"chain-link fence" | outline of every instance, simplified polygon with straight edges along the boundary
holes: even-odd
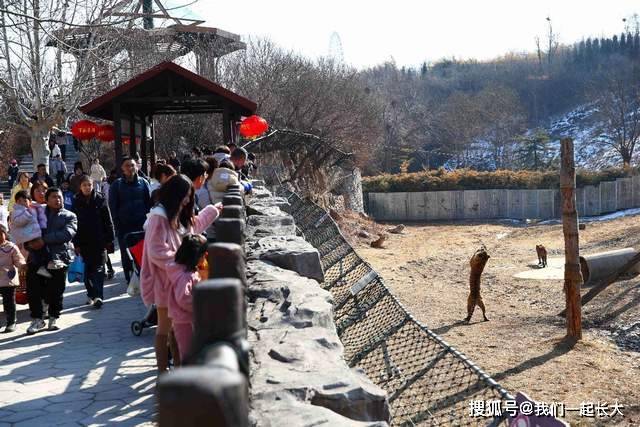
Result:
[[[387,391],[392,411],[393,425],[470,425],[497,424],[502,420],[470,417],[470,404],[472,400],[503,400],[512,398],[503,388],[464,356],[419,322],[401,305],[374,269],[359,257],[342,235],[337,225],[325,210],[313,203],[281,188],[278,192],[289,200],[290,205],[287,209],[307,241],[319,250],[325,274],[324,288],[333,294],[336,327],[345,349],[344,357],[349,366],[361,368],[373,382]]]

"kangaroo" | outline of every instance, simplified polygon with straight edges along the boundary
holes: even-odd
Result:
[[[482,311],[484,321],[490,321],[486,316],[484,303],[483,303],[480,290],[481,282],[481,275],[487,262],[490,257],[486,251],[486,248],[483,246],[475,252],[470,261],[471,270],[470,273],[470,293],[467,302],[467,315],[465,322],[469,323],[473,314],[476,305],[479,306]]]
[[[541,245],[536,245],[536,250],[538,258],[538,266],[542,268],[546,267],[547,265],[547,251],[545,247],[544,246],[540,244]]]

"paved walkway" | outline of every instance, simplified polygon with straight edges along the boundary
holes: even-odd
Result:
[[[0,426],[40,426],[61,425],[68,426],[113,425],[123,426],[140,425],[152,425],[155,413],[153,394],[156,376],[153,342],[154,329],[145,329],[140,337],[133,336],[130,330],[131,321],[143,318],[146,310],[139,297],[132,298],[127,295],[118,255],[113,253],[114,268],[119,272],[113,280],[105,283],[105,303],[100,311],[85,305],[86,297],[84,285],[77,283],[67,285],[64,302],[65,307],[59,320],[60,330],[53,332],[44,331],[32,336],[24,334],[30,322],[27,306],[19,306],[17,331],[10,334],[0,334]],[[0,312],[0,324],[4,326],[4,313]]]

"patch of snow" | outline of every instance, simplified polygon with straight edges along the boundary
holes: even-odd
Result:
[[[579,218],[579,221],[584,223],[591,222],[607,221],[616,219],[628,216],[640,215],[640,208],[633,208],[615,212],[608,214],[598,216],[582,217]],[[555,219],[538,222],[539,225],[549,225],[560,224],[562,220]]]
[[[600,216],[584,217],[580,219],[583,222],[587,222],[606,221],[624,217],[629,216],[640,215],[640,208],[633,208],[629,209],[623,210]]]

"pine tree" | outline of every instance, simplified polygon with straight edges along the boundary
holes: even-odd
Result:
[[[421,70],[421,77],[424,78],[427,76],[428,72],[428,67],[426,61],[422,63]]]
[[[593,46],[591,38],[588,38],[585,43],[585,48],[584,52],[585,62],[586,63],[588,68],[590,68],[594,62],[594,53]]]
[[[620,53],[624,55],[627,53],[627,41],[626,34],[624,33],[622,33],[620,37],[619,48]]]
[[[515,153],[517,162],[523,169],[537,170],[546,169],[550,164],[549,153],[550,135],[543,129],[536,129],[533,133],[523,136],[519,139],[519,143]]]
[[[611,41],[611,44],[610,53],[618,53],[620,49],[620,45],[619,43],[618,36],[616,35],[614,35]]]
[[[584,67],[586,60],[586,53],[585,55],[586,47],[586,43],[584,39],[579,42],[578,47],[578,57],[581,65]]]
[[[608,39],[602,38],[600,40],[600,52],[602,56],[607,56],[609,53]]]
[[[633,43],[632,54],[633,58],[638,58],[640,55],[640,33],[636,32],[633,39]]]

